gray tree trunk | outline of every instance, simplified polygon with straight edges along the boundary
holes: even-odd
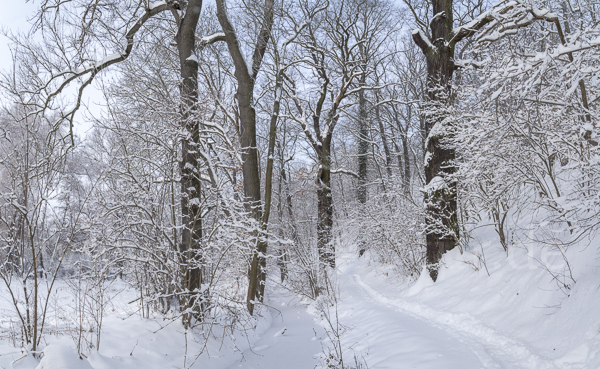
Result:
[[[203,0],[190,0],[178,31],[176,38],[180,61],[181,75],[180,93],[181,97],[181,124],[186,133],[182,141],[182,159],[180,163],[181,177],[181,198],[182,226],[180,252],[182,256],[182,263],[184,279],[184,288],[189,294],[184,295],[182,307],[184,311],[183,320],[184,326],[188,327],[192,322],[192,318],[201,319],[202,310],[204,303],[201,298],[202,274],[202,256],[201,245],[202,241],[201,196],[202,192],[197,152],[200,139],[200,127],[198,118],[196,114],[198,99],[198,63],[195,58],[190,58],[195,53],[195,35]]]
[[[441,124],[447,116],[446,109],[451,103],[451,81],[455,66],[453,61],[455,43],[452,39],[453,15],[453,7],[452,0],[433,0],[432,4],[434,17],[431,22],[431,40],[425,40],[422,32],[413,33],[413,39],[422,50],[425,56],[427,65],[427,101],[425,105],[425,119],[426,153],[425,172],[426,186],[431,184],[435,177],[436,184],[443,179],[443,184],[427,191],[424,198],[427,213],[426,222],[428,229],[426,237],[427,248],[426,253],[427,264],[430,276],[435,281],[438,275],[438,264],[443,254],[457,245],[458,235],[456,184],[450,177],[456,171],[455,164],[455,150],[442,144],[445,138],[444,130],[438,127],[440,133],[431,136],[432,128],[437,124]]]
[[[255,82],[270,38],[273,21],[273,14],[274,0],[265,0],[263,23],[254,50],[251,67],[247,65],[236,34],[235,28],[228,18],[225,0],[217,0],[217,17],[225,35],[225,40],[235,68],[234,73],[237,83],[236,100],[237,98],[240,124],[240,137],[243,181],[244,187],[244,202],[246,209],[256,221],[262,231],[266,231],[268,218],[263,220],[263,212],[261,206],[261,187],[257,147],[256,124],[256,116],[253,95]],[[256,239],[256,245],[252,256],[249,274],[249,284],[247,296],[247,308],[251,315],[253,314],[255,301],[262,302],[264,293],[267,241],[262,232],[256,231],[253,235]],[[272,175],[272,163],[271,170],[268,174]],[[270,182],[271,178],[266,179]],[[271,187],[269,183],[269,192]]]
[[[357,199],[360,206],[364,206],[367,200],[368,162],[369,138],[369,129],[367,111],[367,102],[364,89],[358,92],[358,109],[359,107],[358,122],[359,129],[358,138],[358,176]],[[366,82],[366,73],[362,74],[359,84],[360,87],[364,87]]]

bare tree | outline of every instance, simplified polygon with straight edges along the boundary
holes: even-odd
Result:
[[[305,82],[313,86],[320,85],[314,93],[305,95],[299,92],[291,76],[287,79],[290,84],[290,96],[298,114],[291,113],[291,117],[300,125],[316,157],[318,171],[316,180],[318,205],[317,212],[317,246],[321,263],[335,269],[335,251],[332,237],[333,215],[333,202],[331,184],[332,143],[334,130],[345,106],[347,98],[367,88],[364,84],[360,85],[361,78],[366,73],[361,44],[370,40],[375,44],[382,41],[370,38],[380,30],[372,29],[368,18],[361,18],[367,13],[358,11],[367,4],[360,1],[342,1],[334,3],[328,3],[325,11],[319,14],[298,38],[297,44],[303,64],[313,72],[316,78]],[[313,8],[323,6],[318,3]],[[310,116],[312,123],[307,122]]]
[[[14,39],[23,52],[28,53],[38,70],[38,77],[31,82],[34,94],[40,97],[29,109],[34,113],[57,108],[62,111],[56,125],[67,122],[72,130],[74,117],[81,106],[83,92],[102,71],[129,58],[136,44],[136,38],[143,37],[143,28],[156,21],[163,22],[167,19],[156,16],[166,13],[172,13],[170,26],[173,31],[179,62],[180,85],[179,96],[179,122],[185,133],[181,142],[182,160],[180,164],[181,180],[181,205],[182,230],[180,234],[179,249],[186,274],[182,282],[187,293],[181,295],[183,310],[187,312],[183,317],[185,326],[189,326],[193,319],[201,319],[199,292],[203,283],[201,252],[202,228],[200,198],[202,189],[198,164],[199,159],[195,149],[199,143],[199,124],[197,116],[198,90],[198,63],[195,55],[196,45],[196,30],[202,8],[202,0],[171,0],[152,3],[140,0],[128,2],[111,1],[102,3],[95,1],[53,3],[49,1],[42,1],[35,29],[44,34],[44,44],[38,45],[27,39]],[[64,106],[57,97],[69,86],[77,85],[77,96],[74,104]],[[95,54],[95,49],[108,51],[106,57],[98,58]]]
[[[267,243],[266,236],[262,233],[266,230],[270,213],[272,180],[273,155],[277,114],[274,114],[269,136],[269,157],[267,166],[265,204],[266,208],[262,209],[260,172],[256,133],[256,115],[254,97],[254,87],[270,39],[274,16],[274,1],[266,0],[263,9],[263,16],[261,20],[261,28],[257,37],[250,66],[246,61],[236,30],[229,17],[225,0],[217,0],[217,17],[224,33],[224,39],[226,43],[235,68],[234,76],[237,82],[237,88],[236,97],[237,101],[242,162],[245,204],[247,210],[263,232],[255,232],[253,236],[256,240],[256,246],[252,253],[249,275],[249,284],[247,298],[248,311],[253,314],[255,302],[262,302],[264,295],[264,284],[266,280],[266,261]]]

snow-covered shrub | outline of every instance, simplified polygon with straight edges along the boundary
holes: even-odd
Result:
[[[357,209],[348,220],[342,223],[345,235],[344,239],[348,241],[352,240],[361,247],[370,252],[372,256],[382,263],[394,266],[402,274],[410,278],[416,278],[420,275],[425,257],[424,230],[424,213],[422,204],[418,200],[414,200],[404,193],[403,186],[399,180],[397,185],[393,187],[393,191],[371,195],[365,206],[361,209]]]
[[[471,58],[459,73],[454,116],[457,122],[452,143],[458,152],[460,193],[464,225],[467,229],[487,225],[493,226],[504,249],[510,252],[512,238],[529,238],[553,247],[565,247],[593,234],[597,231],[600,218],[598,168],[600,153],[598,145],[597,106],[591,102],[597,88],[598,48],[593,45],[599,34],[598,29],[584,28],[568,33],[568,26],[559,16],[558,25],[563,25],[560,33],[550,33],[538,22],[512,36],[507,36],[489,44],[477,44],[466,53]]]

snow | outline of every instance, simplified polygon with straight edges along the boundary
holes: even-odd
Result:
[[[428,37],[419,29],[416,29],[412,31],[412,34],[413,36],[418,34],[422,40],[426,43],[428,49],[429,48],[434,48],[434,46],[430,41]]]
[[[438,18],[442,18],[446,16],[445,12],[441,11],[443,12],[440,12],[436,14],[431,18],[430,22],[432,23]],[[414,35],[414,30],[413,33]]]
[[[410,284],[379,265],[367,255],[359,260],[354,254],[345,254],[340,263],[339,282],[342,290],[339,308],[341,325],[352,327],[343,337],[343,344],[352,352],[363,357],[370,368],[397,368],[400,361],[406,368],[596,368],[600,366],[600,323],[595,312],[600,301],[597,280],[600,271],[596,252],[591,248],[572,252],[569,256],[571,266],[582,271],[568,297],[558,290],[552,277],[536,260],[545,260],[550,268],[556,272],[564,268],[564,260],[533,244],[512,248],[508,257],[498,243],[490,242],[495,238],[493,229],[479,231],[478,237],[489,240],[485,246],[488,274],[483,266],[475,270],[480,263],[473,253],[466,251],[461,255],[458,247],[445,255],[437,282],[433,283],[425,270],[418,280]]]
[[[198,59],[197,59],[196,55],[193,54],[189,56],[186,60],[190,61],[194,61],[194,62],[198,63]]]
[[[430,324],[426,321],[410,315],[377,293],[358,277],[347,274],[341,279],[344,286],[342,297],[341,309],[342,323],[353,327],[344,338],[346,346],[354,344],[354,349],[362,352],[362,356],[367,363],[369,368],[398,368],[398,363],[402,363],[403,367],[410,368],[478,368],[481,363],[476,354],[450,333]]]
[[[273,319],[270,326],[254,344],[254,345],[243,353],[243,358],[229,367],[230,369],[239,368],[250,368],[273,369],[287,368],[294,369],[314,368],[318,363],[317,356],[321,351],[321,338],[324,334],[323,329],[315,325],[312,316],[307,313],[305,304],[302,304],[299,298],[277,287],[271,295],[268,305],[272,306],[271,312]]]
[[[424,167],[426,167],[431,159],[433,154],[431,152],[427,151],[425,154],[424,161]]]
[[[499,97],[503,90],[503,87],[501,87],[491,95],[490,99],[493,100],[497,99]]]
[[[221,32],[220,33],[216,33],[212,35],[202,37],[201,39],[201,43],[207,45],[205,44],[213,43],[215,40],[216,39],[225,37],[225,33]]]
[[[46,347],[43,351],[44,356],[43,357],[36,369],[93,369],[88,360],[78,354],[76,350],[70,347],[61,345],[51,345]]]
[[[369,251],[360,259],[351,240],[343,240],[337,251],[338,267],[336,277],[339,293],[337,305],[331,305],[338,317],[340,344],[343,349],[346,364],[362,361],[369,368],[409,368],[508,368],[515,369],[600,368],[600,322],[597,317],[600,294],[597,287],[600,265],[595,247],[599,239],[588,240],[565,250],[575,278],[567,294],[560,290],[550,272],[558,274],[565,270],[566,264],[560,253],[534,241],[534,237],[516,237],[507,254],[497,240],[493,227],[478,227],[473,233],[470,247],[462,252],[457,248],[444,255],[437,282],[432,282],[425,269],[415,281],[408,280],[389,266],[382,265]],[[121,281],[115,281],[110,288],[111,299],[103,324],[102,343],[99,350],[84,349],[85,356],[77,354],[75,342],[67,335],[47,335],[41,360],[16,349],[4,337],[0,343],[0,367],[26,369],[71,369],[164,368],[175,367],[223,369],[248,368],[281,369],[320,368],[326,351],[334,344],[329,323],[320,314],[316,303],[296,296],[274,279],[269,279],[267,289],[268,295],[253,328],[223,337],[219,330],[205,345],[200,332],[191,331],[186,335],[180,321],[163,320],[159,315],[145,319],[140,318],[134,303],[137,292]],[[59,281],[57,303],[66,315],[72,303],[66,286]],[[0,309],[8,311],[7,299],[2,299]],[[523,228],[532,219],[524,219]],[[477,252],[485,249],[484,257]]]
[[[96,63],[95,68],[97,68],[101,66],[114,60],[118,59],[122,57],[122,54],[120,53],[117,53],[107,56],[99,62]]]
[[[433,177],[430,182],[424,187],[424,191],[427,193],[432,193],[443,189],[446,188],[446,184],[443,177],[437,176]]]
[[[163,1],[158,1],[151,4],[150,5],[149,10],[152,10],[161,6],[166,5],[166,1],[162,0]]]
[[[214,327],[212,337],[204,344],[202,333],[194,330],[186,336],[179,320],[173,321],[157,316],[146,319],[140,318],[136,304],[130,302],[136,300],[138,292],[130,288],[126,283],[117,281],[112,285],[110,294],[114,295],[104,317],[100,350],[84,348],[81,358],[76,349],[76,340],[68,334],[58,335],[47,335],[41,356],[41,360],[12,345],[3,338],[0,342],[0,368],[29,369],[112,369],[135,368],[161,369],[168,368],[206,368],[217,369],[252,368],[279,369],[284,367],[292,369],[314,368],[318,361],[324,330],[313,322],[314,317],[307,312],[307,302],[287,290],[269,282],[269,297],[261,309],[254,329],[223,336],[223,331]],[[71,310],[72,298],[67,292],[67,286],[59,282],[62,315]],[[2,311],[7,311],[9,306],[4,294],[0,302]],[[2,319],[3,326],[8,317]]]

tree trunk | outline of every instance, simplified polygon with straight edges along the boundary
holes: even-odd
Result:
[[[380,134],[382,140],[382,144],[384,151],[386,162],[386,172],[389,181],[392,176],[392,160],[389,145],[386,134],[384,126],[380,114],[379,98],[379,94],[377,91],[375,94],[376,97],[375,116],[378,123]]]
[[[202,278],[202,255],[201,244],[202,240],[201,199],[201,185],[197,153],[200,137],[200,128],[198,119],[196,115],[198,99],[198,63],[194,57],[195,45],[195,33],[198,22],[202,4],[202,0],[190,0],[176,38],[180,61],[181,75],[181,124],[186,133],[182,141],[182,160],[180,164],[181,176],[181,190],[182,228],[180,249],[184,279],[184,289],[188,293],[182,297],[183,318],[184,326],[189,327],[192,323],[192,319],[201,319],[203,303],[201,296]]]
[[[398,153],[399,161],[399,169],[402,174],[403,182],[403,186],[405,194],[410,194],[410,182],[411,178],[409,150],[407,133],[410,120],[411,116],[411,109],[409,105],[408,110],[406,122],[406,129],[402,124],[399,115],[398,111],[394,108],[394,117],[396,121],[396,124],[401,136],[402,145],[403,147],[402,154]]]
[[[257,224],[262,230],[262,217],[260,183],[260,176],[258,162],[258,155],[256,137],[256,124],[255,111],[250,98],[253,93],[253,88],[248,84],[241,82],[238,78],[238,91],[237,95],[240,118],[240,136],[243,180],[244,184],[244,194],[245,198],[244,203],[246,209],[257,222]],[[249,285],[247,293],[247,308],[252,316],[255,302],[261,302],[263,297],[259,292],[265,290],[259,286],[264,282],[264,273],[263,266],[266,265],[265,258],[267,246],[267,241],[259,231],[254,231],[252,236],[256,238],[256,247],[252,255],[249,276]]]
[[[427,102],[425,106],[425,126],[426,144],[425,177],[427,190],[425,194],[427,234],[426,238],[427,250],[426,254],[428,270],[432,279],[437,281],[438,271],[438,264],[443,254],[457,245],[458,237],[457,215],[456,184],[450,176],[456,171],[454,164],[455,156],[455,150],[444,145],[446,134],[445,130],[442,126],[447,115],[447,108],[451,103],[451,81],[455,66],[453,62],[454,52],[454,44],[451,40],[453,23],[453,11],[452,0],[433,0],[432,4],[434,16],[430,25],[432,33],[432,40],[425,40],[422,32],[413,32],[413,39],[424,52],[427,65]]]
[[[358,105],[359,110],[358,123],[359,127],[358,144],[358,176],[357,199],[361,207],[366,204],[367,198],[367,178],[368,154],[369,144],[368,140],[369,134],[367,116],[366,99],[364,95],[364,90],[360,90],[358,93],[359,107]],[[365,86],[366,74],[363,74],[359,83],[360,88]]]
[[[394,147],[396,151],[397,155],[398,165],[398,170],[400,175],[402,179],[402,182],[404,186],[404,184],[406,180],[405,176],[403,160],[403,156],[397,143],[395,139],[394,141]]]
[[[280,156],[281,160],[281,168],[279,182],[279,199],[278,210],[280,227],[280,231],[283,239],[283,216],[284,212],[283,207],[286,206],[291,232],[291,237],[294,247],[297,247],[299,243],[299,236],[293,212],[292,196],[290,190],[285,167],[285,161],[283,155],[283,151],[280,146],[281,154]],[[282,282],[287,278],[288,272],[289,252],[285,249],[281,249],[278,258],[278,264],[280,268]]]
[[[358,175],[357,198],[359,205],[359,210],[362,216],[364,213],[367,200],[368,162],[368,157],[369,143],[368,141],[369,135],[367,111],[365,93],[363,89],[358,92],[359,107],[358,122],[359,127],[358,142]],[[366,244],[364,238],[364,231],[359,229],[360,236],[359,239],[359,256],[362,256],[366,250]],[[359,84],[360,87],[364,87],[366,82],[366,73],[363,72]]]
[[[332,242],[333,208],[331,189],[330,149],[330,145],[326,141],[323,145],[321,152],[317,153],[320,165],[317,180],[318,217],[317,224],[317,245],[320,261],[325,265],[335,269],[335,253],[334,246]]]
[[[240,137],[243,181],[244,185],[244,204],[246,209],[256,221],[259,229],[253,232],[252,236],[256,239],[256,245],[252,256],[249,274],[249,283],[247,297],[247,306],[249,313],[253,314],[255,301],[262,302],[264,293],[267,241],[264,231],[267,227],[261,207],[261,191],[256,132],[256,117],[253,96],[254,86],[271,33],[273,22],[274,0],[265,0],[264,11],[264,19],[253,53],[251,66],[246,63],[235,29],[227,14],[225,0],[217,0],[217,17],[225,35],[225,40],[235,68],[234,75],[237,82],[236,100],[237,98],[240,123]]]
[[[403,174],[404,182],[404,189],[406,194],[410,194],[411,171],[410,167],[409,144],[407,134],[403,132],[402,137],[403,155],[404,175]]]

